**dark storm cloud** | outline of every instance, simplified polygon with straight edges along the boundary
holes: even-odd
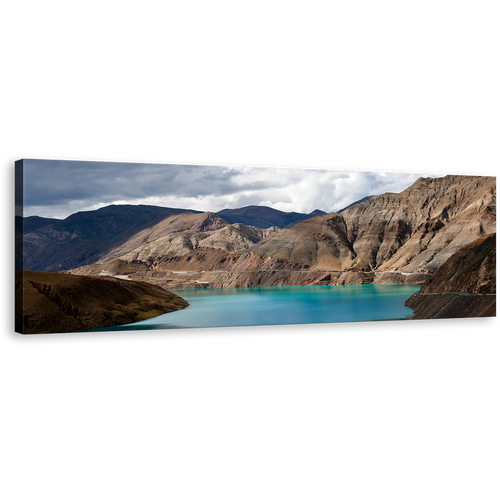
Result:
[[[24,201],[26,207],[33,206],[59,205],[72,201],[88,201],[94,203],[100,203],[119,199],[123,200],[180,193],[189,197],[197,197],[212,194],[218,195],[234,193],[242,188],[230,181],[239,172],[227,167],[141,164],[137,163],[118,163],[75,161],[41,160],[25,160],[25,178]]]

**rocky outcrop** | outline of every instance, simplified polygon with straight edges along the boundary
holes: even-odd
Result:
[[[113,278],[78,276],[56,273],[33,271],[16,271],[16,306],[15,328],[18,333],[71,332],[131,323],[187,307],[189,303],[176,295],[151,284],[134,281],[126,281]]]
[[[214,232],[205,239],[200,242],[199,247],[219,248],[231,252],[242,252],[247,250],[260,241],[267,238],[279,230],[276,226],[267,229],[263,229],[236,223],[237,224],[228,225],[219,230]]]
[[[228,225],[227,221],[226,221],[219,216],[215,214],[210,212],[206,212],[197,217],[193,224],[191,225],[190,230],[198,232],[210,232],[215,231],[224,227]]]
[[[484,236],[465,246],[452,255],[439,269],[434,275],[424,282],[419,292],[408,299],[406,305],[415,310],[414,319],[427,319],[463,317],[496,316],[496,233]]]

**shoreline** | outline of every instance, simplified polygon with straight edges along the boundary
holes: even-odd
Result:
[[[266,289],[301,288],[299,287],[308,288],[315,288],[338,287],[363,286],[421,286],[420,284],[408,283],[375,283],[360,283],[338,284],[304,285],[291,285],[269,286],[257,286],[235,287],[198,287],[179,288],[173,289],[169,288],[168,290],[172,292],[179,291],[187,291],[191,292],[195,290],[241,290]],[[414,293],[419,293],[418,291]]]
[[[149,269],[130,273],[126,275],[128,280],[145,282],[159,286],[166,290],[221,288],[242,288],[296,286],[351,285],[360,284],[422,284],[433,274],[427,273],[412,273],[401,271],[360,271],[296,270],[269,269],[259,270],[197,270],[193,271],[165,270],[155,270]],[[83,270],[72,270],[71,274],[93,275]]]

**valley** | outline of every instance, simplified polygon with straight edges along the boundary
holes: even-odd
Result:
[[[265,207],[250,206],[239,209],[227,209],[216,213],[141,205],[110,206],[91,212],[79,212],[63,220],[27,218],[22,243],[23,268],[92,277],[107,276],[156,285],[164,289],[180,289],[234,287],[271,287],[370,284],[426,284],[461,249],[472,245],[473,253],[477,240],[496,233],[496,181],[494,177],[450,175],[444,177],[420,178],[402,192],[368,196],[336,213],[326,213],[316,210],[308,214],[286,213]],[[487,281],[493,283],[490,272]]]

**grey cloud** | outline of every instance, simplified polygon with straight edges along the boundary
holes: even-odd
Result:
[[[261,181],[253,182],[250,186],[237,184],[233,180],[241,173],[237,168],[223,167],[180,165],[166,165],[123,163],[67,161],[37,160],[25,160],[25,206],[36,206],[57,205],[76,200],[87,200],[93,203],[105,202],[119,199],[123,200],[154,196],[164,196],[170,194],[182,194],[182,196],[196,198],[211,195],[221,195],[237,193],[247,189],[258,190],[268,187],[268,183]]]
[[[185,196],[193,196],[230,192],[232,187],[231,179],[236,173],[229,169],[199,166],[93,162],[38,160],[25,160],[25,205],[30,206],[56,205],[74,200],[88,200],[96,203],[116,199],[131,199],[182,192]]]
[[[307,212],[318,209],[328,212],[336,210],[369,194],[377,194],[391,190],[400,191],[412,183],[420,174],[389,173],[324,170],[271,168],[265,167],[240,167],[102,162],[47,160],[25,160],[24,193],[25,214],[64,217],[79,210],[87,210],[117,202],[122,203],[139,203],[217,211],[223,208],[234,208],[249,205],[267,204],[281,210]]]

